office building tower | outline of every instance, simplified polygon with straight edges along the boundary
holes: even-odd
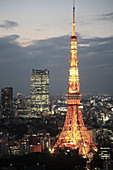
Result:
[[[89,158],[89,161],[91,161],[93,156],[93,152],[97,151],[97,149],[90,136],[88,132],[86,127],[85,127],[82,115],[81,106],[81,102],[82,96],[80,93],[79,71],[78,67],[77,52],[77,37],[75,31],[75,6],[73,6],[73,29],[71,39],[71,51],[70,64],[69,75],[68,90],[68,94],[66,95],[67,101],[67,111],[63,128],[62,127],[62,131],[57,140],[54,146],[51,151],[51,153],[58,153],[60,149],[61,150],[78,150],[80,155],[84,158]]]
[[[49,71],[45,69],[46,70],[38,70],[32,69],[31,76],[31,114],[37,116],[44,115],[48,113],[49,111]]]
[[[8,117],[13,115],[13,88],[11,87],[5,87],[7,88],[3,88],[1,91],[1,101],[2,113],[3,115]]]

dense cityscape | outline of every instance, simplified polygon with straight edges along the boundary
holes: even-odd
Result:
[[[13,97],[13,88],[11,87],[4,88],[1,90],[0,125],[0,154],[1,160],[0,166],[14,168],[16,169],[25,168],[25,166],[37,166],[37,162],[34,157],[35,161],[20,163],[19,167],[19,162],[16,160],[26,159],[29,154],[28,160],[33,156],[38,158],[38,166],[44,167],[49,166],[53,169],[52,160],[49,160],[49,165],[47,165],[47,162],[43,160],[43,157],[48,157],[49,154],[51,159],[50,152],[58,136],[62,129],[64,123],[65,117],[67,110],[67,102],[65,96],[51,96],[49,100],[49,85],[47,82],[49,82],[49,74],[48,70],[35,70],[35,80],[38,85],[34,87],[34,91],[38,91],[37,96],[38,98],[43,94],[43,98],[47,98],[46,102],[49,103],[43,103],[39,100],[37,104],[35,102],[35,108],[33,107],[33,103],[35,98],[18,93],[17,92],[17,96]],[[83,94],[81,105],[83,119],[88,130],[91,133],[93,141],[97,147],[98,151],[96,155],[94,155],[94,159],[91,164],[92,169],[105,169],[104,167],[112,166],[113,162],[113,96],[106,94],[90,95],[92,94]],[[45,95],[45,89],[40,91],[39,89],[45,86],[47,90],[48,89]],[[32,73],[31,76],[31,91],[33,91],[32,84]],[[75,166],[79,168],[80,164],[76,162]],[[36,109],[40,109],[39,114],[36,114]],[[40,80],[44,83],[38,84]],[[32,155],[38,153],[43,155]],[[53,164],[56,165],[58,160],[53,161],[57,161]],[[67,152],[64,153],[64,155],[67,156]],[[82,168],[82,165],[80,169],[84,168],[84,163]],[[41,74],[42,79],[39,78]],[[46,112],[44,111],[46,107]]]

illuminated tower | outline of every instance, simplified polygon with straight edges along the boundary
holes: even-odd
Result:
[[[67,148],[71,150],[79,150],[79,155],[83,155],[81,156],[86,157],[92,156],[92,152],[95,151],[97,151],[97,149],[89,135],[86,127],[85,127],[82,115],[81,108],[80,109],[82,95],[80,93],[79,73],[78,67],[77,62],[78,64],[77,57],[77,38],[75,32],[75,4],[73,7],[73,27],[71,39],[71,50],[70,65],[69,74],[68,91],[68,95],[66,95],[67,101],[67,113],[65,119],[64,125],[61,133],[54,146],[51,151],[51,153],[59,152],[57,151],[60,149],[67,149]]]

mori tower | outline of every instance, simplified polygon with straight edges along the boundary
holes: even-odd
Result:
[[[77,52],[77,38],[75,30],[75,5],[73,5],[73,26],[71,40],[71,47],[70,52],[71,50],[70,63],[69,73],[68,90],[68,94],[66,95],[67,101],[67,111],[65,119],[64,125],[60,134],[54,146],[51,151],[51,153],[58,153],[59,150],[63,150],[67,149],[72,150],[78,150],[79,154],[80,155],[85,158],[92,157],[94,152],[98,151],[90,136],[88,132],[86,127],[85,127],[82,115],[81,108],[81,102],[82,96],[80,93],[79,71],[78,67]]]

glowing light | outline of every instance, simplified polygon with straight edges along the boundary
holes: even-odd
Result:
[[[51,152],[51,148],[49,148],[49,152]]]
[[[51,151],[51,153],[52,153],[56,152],[57,148],[65,149],[66,147],[69,150],[79,149],[79,154],[83,156],[84,158],[88,158],[89,152],[90,152],[90,148],[92,148],[92,150],[97,151],[97,149],[89,135],[86,127],[85,127],[83,119],[81,110],[80,103],[82,97],[79,91],[80,91],[79,74],[77,63],[77,38],[75,35],[75,16],[74,18],[75,12],[75,8],[73,8],[73,28],[71,40],[71,52],[70,65],[69,74],[68,91],[68,95],[66,96],[67,100],[67,113],[65,119],[64,125],[61,133],[57,140],[57,141]]]

